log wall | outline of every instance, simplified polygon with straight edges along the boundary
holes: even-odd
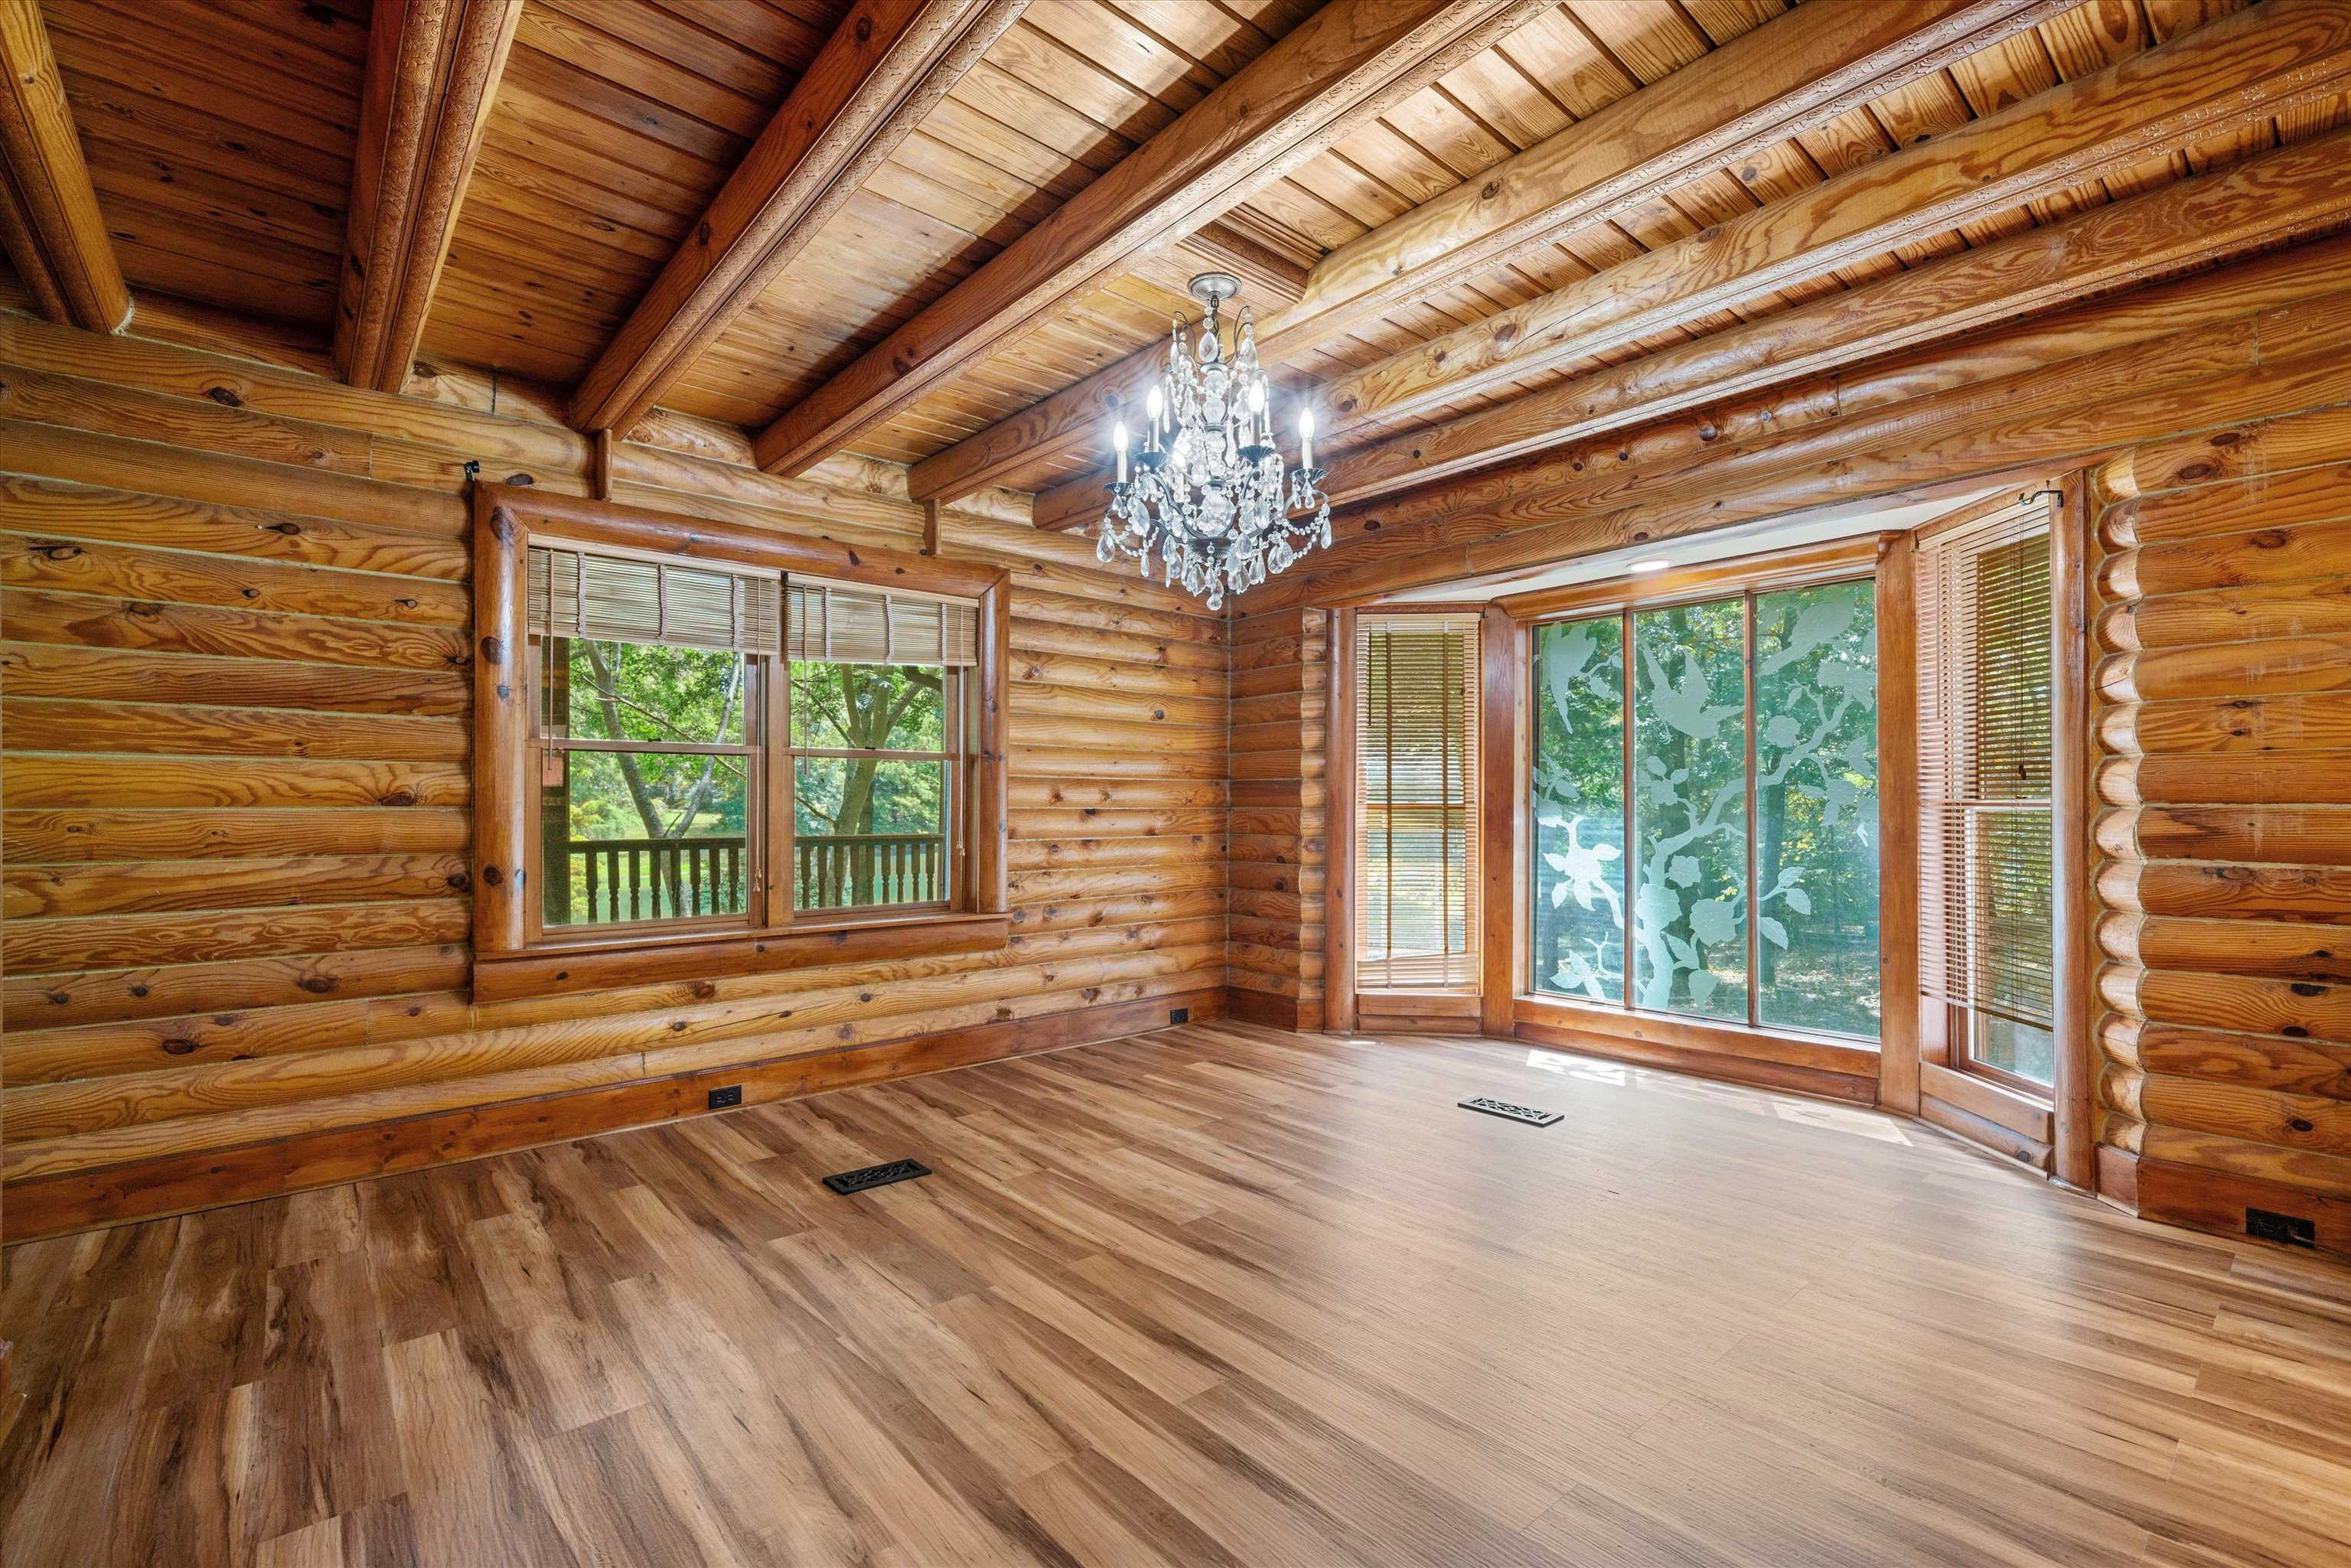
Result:
[[[1322,611],[1294,609],[1234,619],[1231,731],[1230,913],[1227,973],[1235,1011],[1253,1019],[1306,1030],[1323,1028],[1326,762],[1330,664],[1328,619]]]
[[[2312,1218],[2321,1245],[2351,1252],[2351,465],[2339,461],[2351,439],[2351,411],[2332,409],[2145,444],[2097,470],[2096,765],[2096,926],[2105,1170],[2133,1184],[2142,1214],[2241,1232],[2248,1207]]]
[[[1085,541],[1038,535],[984,497],[942,518],[944,552],[1012,567],[1010,946],[1003,952],[475,1005],[468,991],[469,612],[464,468],[582,494],[591,486],[591,448],[523,396],[451,374],[436,391],[508,413],[340,387],[295,353],[250,358],[149,339],[102,338],[0,312],[0,860],[5,860],[1,1126],[10,1238],[235,1199],[701,1110],[708,1086],[742,1082],[747,1102],[1165,1025],[1173,1008],[1211,1017],[1225,997],[1228,627],[1182,596],[1094,570]],[[922,548],[924,512],[904,499],[903,471],[828,465],[827,482],[776,480],[740,465],[731,431],[680,426],[659,444],[616,443],[611,467],[614,499],[882,546]]]

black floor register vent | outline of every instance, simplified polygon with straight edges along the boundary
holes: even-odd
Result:
[[[904,1159],[884,1164],[821,1177],[823,1185],[838,1194],[848,1195],[904,1180],[928,1176],[932,1173],[928,1167],[913,1159]]]
[[[1562,1120],[1563,1113],[1540,1110],[1515,1104],[1489,1097],[1477,1097],[1458,1102],[1460,1107],[1537,1126],[1548,1126]]]

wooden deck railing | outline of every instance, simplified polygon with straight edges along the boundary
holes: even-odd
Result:
[[[569,840],[569,885],[553,891],[556,901],[574,907],[551,909],[549,918],[576,925],[741,913],[747,906],[746,839],[737,838]],[[936,902],[946,896],[942,840],[920,835],[874,833],[799,837],[795,842],[795,906],[803,909]]]

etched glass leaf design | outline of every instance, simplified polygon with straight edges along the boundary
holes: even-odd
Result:
[[[1537,824],[1532,865],[1530,973],[1536,989],[1619,1002],[1624,995],[1625,862],[1623,636],[1621,617],[1609,617],[1539,626],[1534,638],[1535,717],[1534,810]]]
[[[1636,891],[1633,988],[1637,1006],[1744,1020],[1748,1010],[1743,917],[1746,867],[1746,741],[1744,728],[1745,601],[1734,599],[1636,612],[1633,617],[1635,680],[1633,738],[1636,767],[1647,783],[1635,805],[1633,855]]]
[[[1757,1014],[1761,1023],[1876,1037],[1879,1026],[1876,684],[1873,586],[1862,580],[1758,595],[1755,601],[1757,750],[1755,864],[1759,887]]]

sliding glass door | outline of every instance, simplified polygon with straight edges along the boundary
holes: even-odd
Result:
[[[1604,1004],[1773,1028],[1875,1039],[1879,1022],[1874,585],[1863,579],[1623,611],[1537,626],[1532,638],[1531,985],[1536,991]]]

